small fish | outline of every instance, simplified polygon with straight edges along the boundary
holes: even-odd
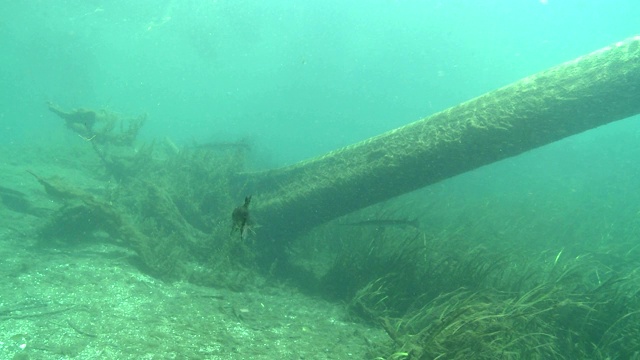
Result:
[[[245,197],[244,204],[235,208],[232,213],[232,227],[231,234],[239,230],[241,239],[245,239],[249,234],[251,230],[250,224],[250,220],[249,207],[251,200],[251,194]]]
[[[371,220],[366,220],[350,222],[339,224],[346,226],[365,226],[388,227],[410,227],[418,229],[420,228],[418,219],[409,220],[407,219],[369,219]]]
[[[243,151],[247,151],[247,152],[251,150],[251,146],[248,140],[244,139],[236,141],[231,141],[211,142],[200,144],[195,144],[192,148],[197,149],[216,151],[236,150]]]

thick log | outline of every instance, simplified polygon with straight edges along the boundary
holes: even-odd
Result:
[[[635,36],[597,51],[523,79],[519,81],[423,119],[355,144],[291,166],[264,172],[241,174],[239,179],[244,193],[253,195],[252,216],[260,224],[259,235],[272,239],[271,244],[286,244],[293,236],[329,220],[379,202],[442,180],[590,129],[640,113],[640,36]]]

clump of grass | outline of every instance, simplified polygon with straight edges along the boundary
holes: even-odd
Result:
[[[471,288],[463,286],[433,298],[427,292],[416,299],[414,305],[401,316],[395,316],[384,309],[392,304],[393,294],[385,292],[384,279],[376,280],[363,289],[353,301],[366,303],[359,308],[374,309],[367,312],[368,319],[375,316],[392,341],[381,357],[388,359],[473,359],[584,358],[632,358],[640,349],[638,338],[640,331],[640,301],[637,296],[640,279],[635,272],[623,275],[615,272],[587,255],[564,260],[560,258],[550,259],[546,255],[532,261],[518,272],[510,271],[506,274],[497,269],[483,279],[486,284]],[[386,307],[378,309],[383,301]]]
[[[344,237],[330,248],[339,254],[321,278],[323,295],[345,302],[352,315],[384,329],[389,336],[388,344],[372,344],[371,357],[379,359],[510,359],[548,358],[561,359],[587,358],[598,359],[637,357],[640,351],[640,277],[638,255],[626,246],[613,252],[611,248],[589,253],[571,248],[533,252],[526,244],[506,246],[494,243],[482,245],[480,239],[465,236],[466,232],[446,231],[436,235],[418,231],[393,231],[389,229],[343,229],[341,234],[329,234],[324,230],[323,241],[339,236]]]

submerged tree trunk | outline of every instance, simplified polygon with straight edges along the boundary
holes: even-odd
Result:
[[[282,248],[293,236],[329,220],[379,202],[465,172],[608,123],[629,117],[640,112],[640,37],[639,35],[526,78],[418,121],[361,142],[291,166],[264,172],[239,174],[238,182],[242,187],[239,192],[253,195],[252,216],[261,224],[260,235],[271,246]]]

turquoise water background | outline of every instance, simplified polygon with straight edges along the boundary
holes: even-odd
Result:
[[[639,33],[640,3],[632,0],[596,1],[560,0],[420,1],[112,1],[25,1],[0,3],[0,84],[0,143],[77,141],[45,107],[48,100],[67,108],[106,108],[126,114],[149,113],[149,120],[142,132],[145,139],[169,137],[178,144],[248,138],[260,154],[257,167],[279,166],[321,154],[411,122],[547,68]],[[601,130],[617,133],[615,144],[636,141],[640,128],[628,120]],[[606,143],[592,145],[612,151]],[[588,134],[579,141],[594,141]]]
[[[306,196],[308,184],[293,175],[288,188],[275,181],[266,183],[275,190],[246,194],[246,183],[234,184],[236,171],[272,168],[292,164],[388,131],[640,33],[640,0],[444,0],[440,1],[342,0],[251,1],[181,0],[0,0],[0,259],[0,352],[0,358],[111,358],[116,359],[169,358],[317,358],[442,358],[456,350],[461,360],[484,345],[484,359],[506,358],[629,359],[640,357],[640,191],[640,116],[630,117],[457,176],[338,218],[278,246],[264,231],[259,206],[285,204],[295,196]],[[48,101],[65,110],[88,107],[126,116],[149,115],[134,148],[87,141],[47,108]],[[233,230],[231,214],[247,195],[252,195],[250,226],[256,230],[245,239]],[[245,169],[243,151],[192,149],[192,144],[245,141],[252,145]],[[317,205],[309,200],[309,212],[292,216],[317,216]],[[267,269],[255,259],[271,260]]]

